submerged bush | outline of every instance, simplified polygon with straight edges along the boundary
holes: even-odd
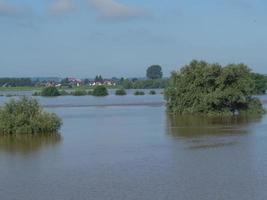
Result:
[[[59,90],[55,87],[53,86],[49,86],[51,87],[46,87],[42,89],[41,94],[41,96],[51,97],[56,96],[60,96],[60,94]]]
[[[202,61],[192,61],[190,64],[184,67],[178,72],[173,72],[171,78],[170,85],[165,92],[165,98],[167,101],[167,107],[169,112],[173,114],[194,114],[217,115],[234,115],[243,113],[252,114],[250,113],[261,114],[265,112],[260,101],[252,96],[256,85],[251,77],[250,69],[246,65],[240,64],[233,64],[223,67],[218,64],[212,64]]]
[[[61,96],[65,96],[70,95],[66,90],[61,90],[60,93]]]
[[[93,91],[91,90],[90,89],[87,93],[87,95],[93,95]]]
[[[123,96],[127,94],[125,90],[126,89],[120,88],[122,89],[117,89],[115,93],[115,94],[119,96]]]
[[[56,114],[50,113],[45,112],[38,102],[34,99],[26,97],[23,97],[18,100],[12,99],[7,103],[6,103],[4,107],[0,108],[0,134],[44,134],[57,133],[59,130],[62,124],[61,120]]]
[[[151,95],[156,95],[156,91],[154,90],[152,90],[148,93]]]
[[[76,89],[75,91],[71,92],[72,95],[77,96],[83,96],[87,95],[87,94],[86,90],[80,89]]]
[[[96,86],[93,91],[92,94],[94,96],[107,96],[108,95],[108,91],[106,87],[104,86]]]
[[[138,96],[142,95],[144,95],[146,94],[142,91],[135,91],[134,95]]]
[[[32,96],[40,96],[41,94],[42,93],[36,91],[32,93]]]

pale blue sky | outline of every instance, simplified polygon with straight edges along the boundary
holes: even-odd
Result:
[[[266,57],[267,47],[267,2],[263,0],[172,0],[165,1],[157,0],[29,0],[0,0],[0,76],[62,76],[93,77],[97,74],[101,74],[106,77],[121,76],[139,77],[145,75],[146,68],[152,64],[159,64],[163,67],[165,76],[194,59],[202,59],[223,64],[243,62],[251,67],[254,71],[267,73],[267,61]]]

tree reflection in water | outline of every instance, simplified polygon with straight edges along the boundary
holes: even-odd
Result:
[[[193,149],[199,149],[216,148],[226,146],[235,145],[237,142],[233,136],[237,136],[243,134],[247,134],[252,131],[252,125],[260,122],[262,118],[259,116],[238,116],[227,118],[217,117],[193,116],[186,115],[188,116],[167,116],[167,134],[173,137],[182,141],[186,142],[188,148]]]
[[[54,134],[29,135],[0,135],[0,151],[4,151],[10,153],[18,153],[25,154],[38,151],[44,147],[52,147],[57,145],[61,142],[62,138],[60,134],[52,133]]]
[[[252,124],[257,123],[261,121],[261,116],[243,116],[225,117],[227,118],[220,117],[216,117],[194,116],[187,115],[185,116],[168,116],[168,133],[174,137],[192,138],[196,137],[217,135],[232,134],[241,134],[249,132],[249,126]]]

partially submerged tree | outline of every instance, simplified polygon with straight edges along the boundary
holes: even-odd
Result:
[[[117,89],[115,92],[116,95],[118,96],[122,96],[127,95],[127,94],[124,88],[119,88],[121,89]]]
[[[253,73],[251,74],[253,81],[254,79],[255,84],[255,88],[253,93],[256,95],[258,95],[265,94],[267,89],[267,77],[265,75],[257,73]]]
[[[167,101],[167,108],[170,113],[177,114],[197,114],[220,115],[229,115],[245,113],[263,113],[264,111],[263,107],[259,99],[252,97],[255,86],[254,82],[251,77],[251,73],[249,68],[242,64],[233,64],[223,67],[218,64],[212,64],[202,61],[197,61],[193,60],[190,64],[185,66],[178,72],[173,72],[170,81],[170,85],[165,92],[165,98]]]
[[[20,98],[22,99],[17,100],[13,99],[6,103],[4,107],[0,108],[0,134],[49,134],[58,132],[62,124],[61,120],[56,114],[50,113],[45,112],[43,109],[35,99],[24,97]]]
[[[53,86],[51,86],[43,88],[41,92],[41,96],[51,97],[56,96],[60,96],[60,92],[57,88]]]
[[[93,91],[92,94],[94,96],[107,96],[108,95],[108,91],[106,87],[104,86],[96,86]]]

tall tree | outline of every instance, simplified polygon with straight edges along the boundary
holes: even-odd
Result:
[[[162,69],[160,65],[153,65],[149,67],[148,68],[146,72],[146,74],[147,78],[152,79],[161,79],[163,76]]]

